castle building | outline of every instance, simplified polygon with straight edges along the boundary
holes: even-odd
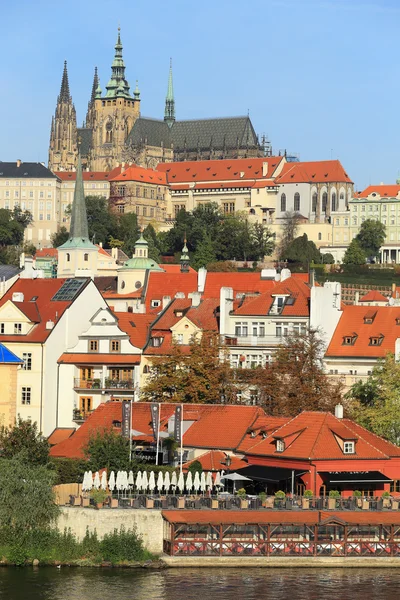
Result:
[[[69,87],[67,65],[65,61],[60,92],[51,126],[49,153],[49,168],[54,171],[74,171],[76,167],[79,141],[82,164],[88,171],[110,171],[121,163],[135,163],[144,167],[155,168],[159,162],[232,158],[260,157],[271,152],[269,143],[260,144],[249,116],[181,121],[176,120],[172,68],[170,63],[167,92],[165,102],[164,119],[142,118],[140,110],[140,94],[137,82],[132,94],[126,77],[120,30],[118,34],[114,58],[111,69],[111,77],[103,93],[96,67],[85,122],[81,128],[77,127],[76,113]]]

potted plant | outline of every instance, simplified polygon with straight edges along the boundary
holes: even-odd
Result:
[[[279,489],[276,493],[275,491],[275,501],[274,503],[276,507],[281,508],[283,505],[286,495],[284,491],[280,490]]]
[[[95,378],[94,380],[93,378],[93,383],[92,388],[95,389],[100,389],[100,386],[101,382],[100,378]]]
[[[246,498],[246,491],[244,488],[240,488],[237,492],[237,495],[240,499],[240,508],[243,509],[247,509],[248,507],[248,501]]]
[[[335,490],[331,490],[329,493],[328,504],[328,509],[333,510],[336,508],[337,503],[337,499],[341,497],[341,495],[339,491]]]
[[[313,496],[313,494],[312,490],[305,490],[302,500],[302,508],[305,509],[309,509],[310,505],[310,500]]]
[[[359,509],[360,507],[361,509],[362,503],[361,497],[362,495],[361,491],[357,490],[354,490],[353,493],[353,498],[355,499],[356,505]]]
[[[98,509],[102,508],[107,497],[107,494],[105,490],[99,489],[95,489],[91,491],[91,497],[95,505]]]
[[[261,503],[262,507],[266,507],[266,500],[267,496],[265,492],[260,492],[258,495],[258,497]]]

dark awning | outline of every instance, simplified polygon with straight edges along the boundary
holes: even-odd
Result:
[[[393,481],[383,474],[377,471],[373,471],[367,472],[362,471],[358,472],[343,472],[339,473],[335,472],[331,472],[319,473],[324,476],[324,482],[327,483],[387,483]]]
[[[294,470],[294,476],[296,477],[307,472],[293,469],[278,467],[273,467],[257,465],[249,465],[249,466],[236,470],[236,472],[246,476],[253,480],[272,482],[277,482],[289,480],[292,478],[292,473]]]

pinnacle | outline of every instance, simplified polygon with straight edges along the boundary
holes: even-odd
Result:
[[[67,61],[64,61],[64,67],[63,72],[60,93],[60,97],[59,95],[60,102],[69,102],[70,100],[70,94],[68,76],[67,65]]]

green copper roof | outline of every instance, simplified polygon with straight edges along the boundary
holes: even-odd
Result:
[[[140,100],[140,91],[138,85],[138,80],[136,80],[136,86],[134,92],[134,99],[136,100]]]
[[[71,215],[71,220],[69,238],[60,248],[78,248],[97,249],[95,245],[89,240],[87,216],[83,182],[80,150],[79,149],[76,176],[76,180]]]
[[[186,239],[181,253],[180,261],[182,262],[186,262],[190,260],[189,253],[186,242]]]
[[[170,128],[175,121],[175,106],[173,86],[172,63],[172,59],[170,59],[170,65],[168,83],[167,93],[165,103],[165,107],[164,120]]]
[[[115,54],[112,66],[112,72],[111,77],[106,87],[106,98],[116,98],[117,96],[122,96],[131,99],[130,93],[129,92],[130,88],[129,84],[125,78],[125,67],[122,55],[123,46],[122,45],[120,35],[120,30],[118,27],[118,35],[117,42],[115,46]]]
[[[125,262],[121,270],[130,269],[143,270],[160,271],[164,271],[153,259],[149,258],[133,256],[132,258]]]

